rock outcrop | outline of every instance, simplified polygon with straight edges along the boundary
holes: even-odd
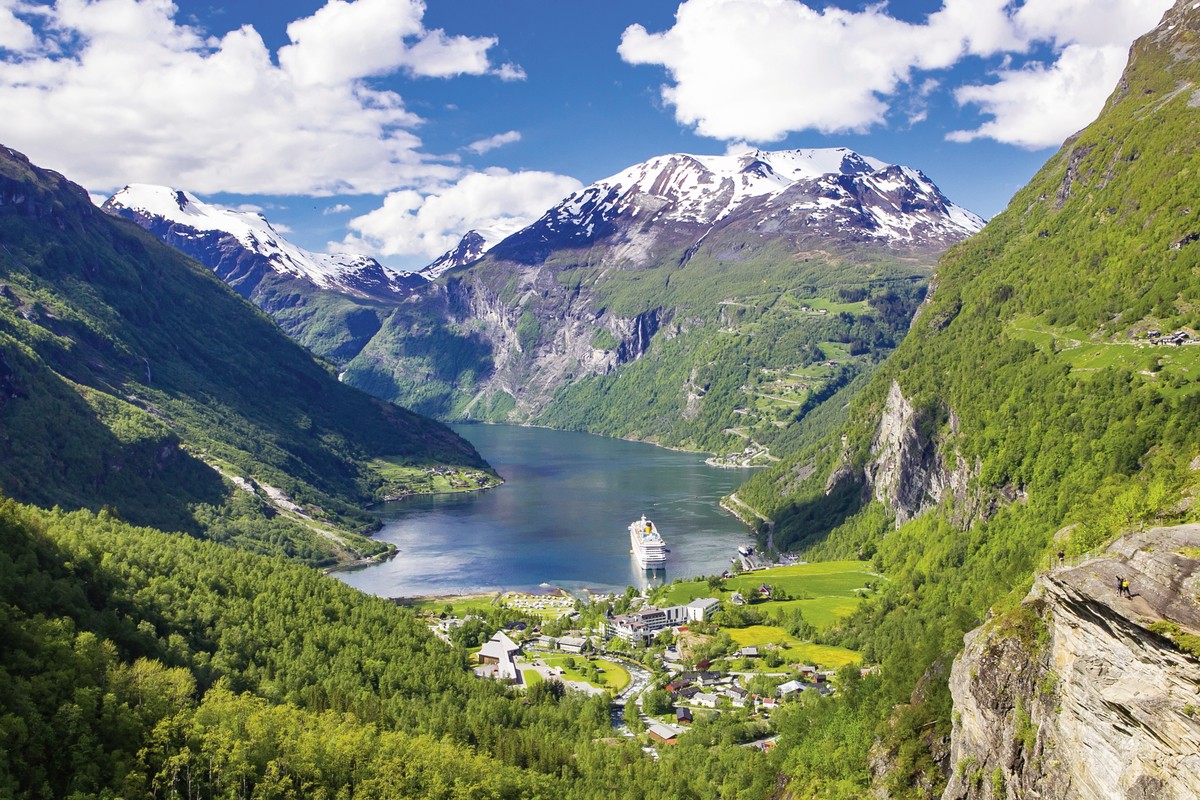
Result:
[[[1018,613],[1002,616],[967,635],[965,649],[953,666],[950,683],[955,707],[950,780],[942,800],[971,800],[996,797],[1053,800],[1177,800],[1200,797],[1200,660],[1179,645],[1200,631],[1200,524],[1143,531],[1120,539],[1101,557],[1052,570],[1039,578]],[[1130,579],[1132,598],[1118,596],[1118,575]]]
[[[978,503],[974,502],[969,487],[976,473],[961,456],[946,453],[940,445],[937,415],[931,411],[917,409],[904,394],[898,382],[892,382],[871,447],[871,457],[865,468],[866,489],[874,499],[886,505],[894,514],[897,527],[953,498],[955,502],[954,522],[965,529],[974,518]],[[946,431],[950,437],[958,432],[958,420],[952,412],[948,416]],[[950,457],[955,466],[949,467]]]

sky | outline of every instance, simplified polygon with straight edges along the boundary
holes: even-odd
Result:
[[[925,171],[950,199],[987,218],[996,215],[1067,137],[1093,120],[1120,77],[1132,40],[1156,26],[1172,0],[595,0],[55,0],[0,0],[0,142],[86,187],[98,200],[129,183],[165,184],[232,208],[259,210],[295,243],[315,251],[365,252],[398,269],[417,269],[432,261],[472,228],[515,232],[577,189],[657,155],[841,146]]]

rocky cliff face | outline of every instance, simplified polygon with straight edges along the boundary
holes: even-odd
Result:
[[[475,388],[477,401],[504,393],[515,398],[517,416],[526,420],[546,407],[558,387],[587,375],[605,375],[643,355],[657,332],[673,315],[657,307],[633,316],[621,316],[604,309],[597,310],[579,291],[564,291],[550,268],[532,267],[520,271],[513,281],[502,287],[491,287],[487,282],[452,279],[443,288],[449,313],[459,327],[477,329],[489,343],[493,360],[490,375],[481,376]]]
[[[938,421],[934,412],[916,409],[904,395],[898,382],[893,381],[871,447],[871,458],[864,471],[868,493],[893,511],[896,527],[940,505],[943,500],[952,498],[956,501],[955,522],[961,526],[968,524],[974,517],[978,504],[972,501],[970,484],[976,473],[959,455],[946,453],[939,445],[939,436],[936,431]],[[946,431],[951,437],[958,432],[957,416],[950,412]],[[947,464],[952,458],[954,466]]]
[[[1200,659],[1181,650],[1179,641],[1200,632],[1200,524],[1144,531],[1119,540],[1101,557],[1050,571],[1039,578],[1016,617],[998,619],[967,635],[965,649],[953,666],[950,683],[955,705],[951,778],[942,800],[974,800],[978,798],[1041,798],[1045,800],[1177,800],[1200,797]],[[1130,580],[1132,599],[1119,598],[1116,587],[1119,574]]]

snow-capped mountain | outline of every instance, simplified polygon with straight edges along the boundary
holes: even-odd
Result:
[[[472,229],[466,233],[455,247],[449,250],[417,273],[432,281],[448,270],[468,265],[480,259],[498,241],[503,237],[493,231]]]
[[[119,191],[104,203],[103,210],[114,215],[127,218],[208,266],[240,293],[249,297],[265,276],[274,273],[284,277],[302,279],[319,288],[365,296],[386,296],[407,293],[411,287],[425,281],[409,273],[395,272],[366,255],[314,253],[291,243],[280,234],[261,213],[227,209],[204,202],[187,192],[164,186],[132,184]]]
[[[670,340],[687,334],[692,362],[679,380],[696,380],[697,391],[663,399],[662,419],[693,418],[707,391],[710,349],[695,342],[723,335],[759,312],[726,310],[772,308],[779,294],[794,291],[835,298],[842,288],[859,293],[896,287],[898,298],[930,274],[941,252],[983,227],[984,220],[950,201],[922,172],[836,147],[716,156],[672,154],[652,158],[571,194],[530,225],[496,243],[481,255],[466,242],[436,263],[464,265],[452,281],[436,280],[426,298],[433,310],[414,324],[397,314],[374,340],[368,357],[351,362],[346,375],[364,385],[397,387],[393,400],[422,403],[442,392],[432,414],[456,407],[509,420],[535,420],[584,377],[612,375],[651,352],[661,330]],[[571,412],[609,420],[601,395],[611,389],[614,407],[645,408],[630,384],[586,384]],[[777,330],[805,329],[813,320],[770,317]],[[786,369],[799,355],[782,346],[777,367]],[[862,324],[869,328],[885,323],[866,312]],[[442,327],[431,337],[428,320],[438,318]],[[851,351],[868,345],[842,338]],[[429,357],[429,341],[446,351]],[[883,342],[893,334],[880,332],[871,342]],[[462,375],[450,375],[450,364],[460,365]],[[421,342],[407,343],[415,330]]]
[[[652,158],[574,193],[532,225],[495,246],[492,255],[532,264],[551,249],[608,242],[614,245],[633,245],[632,252],[654,250],[653,242],[670,232],[701,239],[714,229],[739,223],[772,235],[819,236],[855,241],[874,241],[902,247],[929,248],[946,246],[981,229],[985,221],[947,199],[929,178],[916,169],[886,163],[842,148],[777,151],[760,151],[728,156],[673,154]]]

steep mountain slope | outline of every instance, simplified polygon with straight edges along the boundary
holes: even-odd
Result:
[[[477,469],[486,467],[472,447],[442,426],[348,388],[204,268],[141,231],[94,208],[83,190],[56,174],[35,167],[17,152],[0,148],[0,436],[0,488],[10,497],[46,505],[98,508],[106,504],[128,520],[231,539],[257,549],[291,552],[313,561],[327,561],[340,542],[366,548],[367,542],[333,533],[338,528],[365,529],[373,522],[360,508],[387,488],[368,460],[387,457],[409,464],[455,464]]]
[[[135,184],[126,187],[109,198],[101,208],[106,212],[135,222],[169,244],[202,262],[211,265],[218,276],[245,297],[253,298],[263,280],[275,276],[306,281],[319,289],[330,289],[354,296],[371,297],[393,297],[407,294],[408,287],[423,283],[408,273],[400,273],[387,269],[371,258],[359,255],[314,253],[294,245],[277,232],[260,212],[236,211],[207,204],[187,192],[163,186]]]
[[[840,635],[883,663],[886,695],[878,706],[892,717],[872,756],[878,789],[900,796],[927,796],[966,764],[950,764],[948,668],[965,632],[992,614],[992,638],[1016,637],[1036,649],[1045,633],[1034,612],[1018,604],[1034,571],[1049,565],[1048,551],[1063,550],[1067,558],[1086,558],[1124,531],[1148,522],[1193,520],[1200,444],[1200,346],[1193,345],[1200,320],[1200,220],[1195,197],[1200,159],[1200,8],[1186,1],[1170,11],[1158,29],[1135,43],[1127,71],[1098,120],[1067,143],[984,231],[949,252],[939,264],[932,291],[906,339],[854,402],[850,422],[834,436],[755,478],[738,495],[774,521],[773,540],[780,547],[803,547],[809,555],[859,554],[891,578],[880,602],[865,609]],[[1088,756],[1065,745],[1048,761],[1013,761],[1014,751],[990,752],[979,782],[955,784],[965,797],[1005,791],[1005,781],[1022,770],[1021,786],[1038,770],[1065,769]],[[997,711],[1028,732],[1028,710],[1006,704]],[[1077,781],[1065,796],[1088,796]]]
[[[950,202],[920,171],[877,161],[843,149],[747,153],[742,156],[663,155],[576,192],[529,227],[497,242],[494,232],[474,231],[419,274],[438,283],[422,287],[418,276],[384,279],[358,266],[332,275],[326,266],[293,266],[303,260],[259,216],[217,211],[184,193],[163,188],[129,187],[104,206],[200,259],[271,315],[293,338],[339,365],[346,382],[434,417],[542,423],[716,451],[736,451],[735,462],[794,449],[799,434],[788,427],[836,395],[839,411],[849,386],[896,344],[920,298],[933,260],[949,245],[979,229],[983,221]]]
[[[390,270],[367,256],[348,254],[320,254],[305,250],[285,239],[260,213],[234,211],[205,203],[187,192],[163,186],[130,185],[115,194],[101,207],[108,213],[134,222],[166,243],[206,265],[237,292],[269,313],[287,333],[318,355],[341,363],[358,353],[378,330],[390,307],[427,283],[423,276]]]
[[[649,160],[573,194],[532,225],[492,246],[481,260],[444,276],[434,289],[387,320],[368,346],[345,366],[345,380],[437,416],[535,422],[711,450],[742,450],[749,442],[787,448],[780,434],[788,420],[804,415],[889,351],[906,327],[936,254],[981,227],[980,219],[949,202],[922,173],[839,149],[753,153],[726,157],[670,155]]]

